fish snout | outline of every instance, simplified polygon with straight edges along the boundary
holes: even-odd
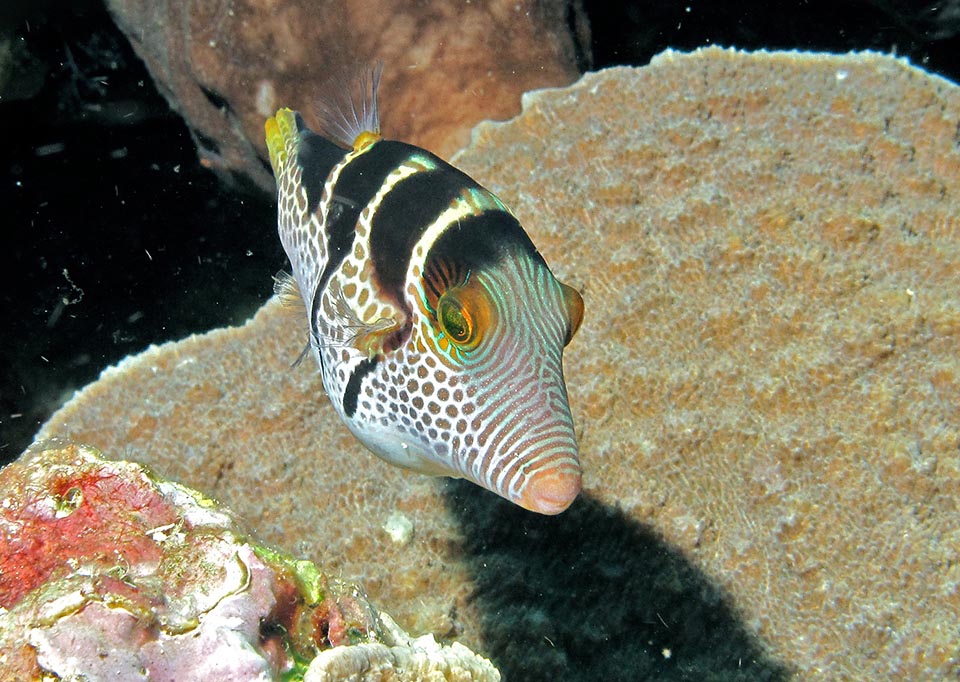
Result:
[[[556,515],[566,510],[579,494],[581,490],[581,473],[579,469],[561,469],[537,472],[527,483],[520,498],[517,503],[527,510],[546,515]]]

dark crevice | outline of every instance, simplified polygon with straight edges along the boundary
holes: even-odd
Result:
[[[219,93],[212,89],[200,84],[199,87],[204,96],[215,108],[224,113],[230,113],[232,109],[227,99]]]
[[[192,130],[193,134],[196,140],[196,144],[200,148],[202,152],[215,156],[219,156],[220,152],[220,146],[215,140],[197,130]]]

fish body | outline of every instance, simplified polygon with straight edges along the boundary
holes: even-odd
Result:
[[[517,220],[496,196],[454,167],[422,148],[380,137],[376,108],[376,77],[352,119],[326,121],[334,132],[321,135],[308,129],[299,114],[284,108],[266,122],[266,138],[278,187],[278,231],[309,319],[311,349],[320,365],[324,388],[340,417],[362,443],[387,462],[425,473],[464,477],[532,511],[551,515],[565,510],[581,490],[581,468],[562,370],[562,351],[579,326],[584,309],[580,294],[557,280]]]

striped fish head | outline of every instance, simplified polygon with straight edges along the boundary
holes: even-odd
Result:
[[[581,295],[555,278],[511,214],[497,211],[452,226],[431,246],[421,268],[413,266],[408,291],[416,298],[416,320],[405,358],[409,404],[416,431],[427,436],[434,457],[448,463],[454,473],[473,481],[530,510],[551,515],[565,510],[580,492],[581,468],[562,370],[562,350],[576,331],[584,314]]]
[[[556,279],[516,219],[497,198],[468,176],[423,149],[365,132],[376,126],[362,126],[337,144],[309,130],[295,112],[282,110],[266,124],[268,146],[278,185],[278,230],[309,319],[312,346],[321,368],[324,387],[339,415],[362,443],[389,463],[426,473],[466,478],[528,509],[548,515],[566,510],[579,493],[582,474],[562,370],[562,352],[582,321],[583,303],[578,293]]]

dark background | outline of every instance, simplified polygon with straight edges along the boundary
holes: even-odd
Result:
[[[272,198],[238,180],[229,186],[199,165],[188,132],[155,89],[151,79],[99,1],[27,2],[16,0],[0,7],[0,48],[13,54],[15,69],[0,97],[0,228],[3,262],[0,296],[3,330],[0,340],[0,464],[18,456],[50,413],[77,389],[95,379],[103,368],[150,345],[246,320],[272,294],[271,277],[286,261],[275,233]],[[960,0],[925,2],[849,0],[733,3],[652,1],[620,3],[585,0],[592,31],[592,69],[618,64],[642,65],[664,48],[689,49],[711,44],[751,48],[842,51],[872,49],[909,57],[913,63],[960,82]]]

